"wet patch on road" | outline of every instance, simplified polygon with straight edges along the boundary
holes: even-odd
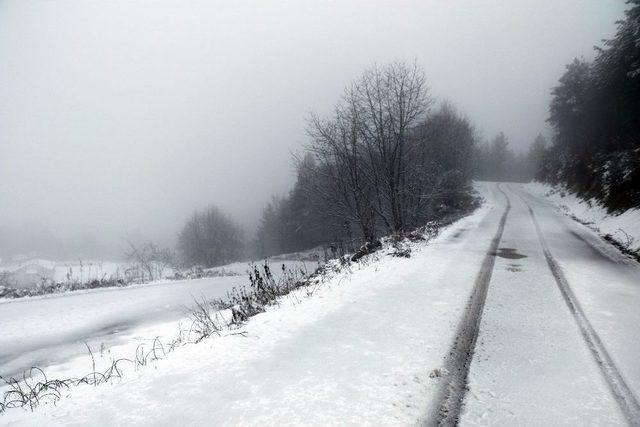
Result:
[[[506,270],[512,272],[520,272],[522,271],[521,264],[510,263],[506,268]]]
[[[511,259],[519,259],[526,258],[527,256],[519,253],[518,254],[517,249],[514,248],[502,247],[498,249],[498,251],[493,253],[494,256],[498,256],[502,258]]]

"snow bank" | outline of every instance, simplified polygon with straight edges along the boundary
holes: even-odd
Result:
[[[619,215],[608,214],[605,208],[596,202],[583,200],[564,190],[539,183],[522,184],[526,190],[536,195],[544,197],[567,215],[588,226],[603,236],[608,236],[620,245],[632,252],[640,253],[640,209],[631,209]]]

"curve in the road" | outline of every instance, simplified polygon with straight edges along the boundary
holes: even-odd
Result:
[[[450,426],[457,425],[460,414],[465,393],[467,389],[467,379],[479,330],[483,310],[495,262],[496,255],[505,226],[508,214],[511,208],[511,202],[498,183],[497,188],[503,195],[507,202],[505,210],[501,217],[497,231],[487,251],[480,270],[476,278],[472,294],[466,307],[444,367],[444,375],[439,385],[436,402],[431,412],[422,424],[429,426]]]
[[[529,203],[522,197],[518,195],[527,207],[535,227],[547,263],[564,300],[573,316],[589,349],[597,364],[611,392],[630,425],[640,426],[640,403],[626,382],[604,346],[600,338],[584,313],[561,269],[551,253],[543,235],[535,215]]]

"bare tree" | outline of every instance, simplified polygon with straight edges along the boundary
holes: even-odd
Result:
[[[368,70],[357,80],[352,89],[353,96],[360,111],[360,125],[358,126],[368,159],[368,173],[376,192],[376,211],[390,231],[403,231],[406,225],[405,217],[408,197],[413,190],[407,187],[407,173],[408,169],[407,144],[410,129],[423,119],[432,103],[430,99],[423,70],[415,63],[411,66],[395,62],[382,67],[376,66]]]
[[[311,138],[310,148],[318,163],[318,173],[323,175],[316,181],[321,184],[317,190],[332,208],[333,213],[352,216],[367,241],[374,241],[380,225],[389,231],[403,231],[406,225],[406,213],[409,199],[414,189],[408,187],[408,141],[410,129],[424,117],[431,103],[427,90],[423,71],[416,65],[410,66],[400,63],[393,63],[382,67],[376,66],[366,71],[346,90],[331,119],[323,119],[313,115],[309,121],[308,132]]]
[[[151,281],[160,279],[168,267],[175,265],[175,256],[171,250],[167,248],[162,248],[150,242],[140,245],[136,245],[128,240],[128,249],[125,254],[125,256],[130,265],[127,272],[131,279],[143,281]]]
[[[309,122],[308,131],[311,138],[310,149],[318,161],[316,185],[316,190],[331,208],[331,213],[345,218],[352,217],[359,225],[364,238],[369,241],[374,241],[376,237],[376,220],[372,198],[373,190],[371,181],[368,177],[367,164],[363,145],[361,141],[359,128],[361,124],[357,99],[352,91],[345,93],[344,101],[336,107],[334,119],[324,120],[313,114]]]

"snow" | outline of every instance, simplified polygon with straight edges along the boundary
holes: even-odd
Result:
[[[545,198],[563,212],[576,218],[581,222],[587,224],[596,231],[603,235],[611,235],[615,240],[624,245],[628,245],[631,251],[640,251],[640,209],[631,209],[617,215],[608,214],[605,208],[593,201],[586,201],[568,192],[557,189],[541,183],[529,183],[523,186],[527,191],[540,197]]]
[[[473,214],[449,226],[430,242],[411,243],[412,258],[397,258],[380,253],[326,280],[319,287],[298,289],[240,327],[183,347],[137,370],[127,366],[122,379],[105,385],[71,387],[56,406],[47,403],[30,412],[13,409],[0,416],[0,423],[20,425],[334,425],[413,425],[427,416],[435,403],[440,379],[431,373],[443,366],[478,273],[506,205],[505,197],[495,183],[476,183],[486,203]],[[625,425],[625,420],[549,270],[528,207],[534,212],[545,240],[588,319],[634,394],[640,395],[640,333],[640,268],[586,227],[559,213],[556,205],[528,185],[501,184],[511,204],[493,273],[470,371],[460,425]],[[190,293],[199,291],[211,298],[244,277],[215,278],[60,296],[58,305],[54,298],[26,299],[20,305],[0,304],[0,321],[7,336],[0,338],[0,349],[14,345],[11,357],[32,361],[41,357],[48,361],[48,378],[81,377],[90,371],[91,359],[78,350],[63,354],[66,347],[87,340],[94,351],[99,370],[104,370],[113,358],[132,357],[140,343],[150,346],[156,336],[167,343],[187,321],[176,307],[191,302]],[[26,357],[29,343],[40,353]],[[3,370],[10,370],[4,359],[0,361]],[[21,323],[20,312],[28,314]]]
[[[208,339],[198,344],[181,347],[167,357],[134,373],[128,372],[122,382],[91,388],[82,386],[74,389],[56,406],[44,405],[33,414],[11,411],[4,415],[8,421],[23,424],[58,424],[81,423],[123,425],[140,423],[151,424],[233,425],[242,424],[306,424],[323,425],[341,420],[343,424],[410,424],[423,415],[437,384],[437,378],[429,378],[429,373],[442,365],[480,264],[486,252],[486,243],[494,233],[502,211],[489,204],[446,230],[430,244],[416,243],[410,259],[386,256],[329,280],[310,296],[302,289],[249,321],[242,329],[247,336],[230,335]],[[79,357],[57,372],[68,374],[90,365],[87,357]],[[111,349],[110,357],[121,356],[120,351],[131,351],[131,346]],[[488,198],[496,197],[493,187],[480,186]]]
[[[192,306],[195,298],[220,298],[234,287],[245,285],[248,281],[246,273],[249,267],[248,263],[235,263],[224,267],[227,271],[237,272],[239,276],[230,276],[154,283],[118,288],[97,289],[16,299],[6,299],[0,302],[0,323],[4,330],[0,337],[0,376],[15,375],[30,367],[58,363],[74,355],[87,353],[83,342],[109,345],[125,340],[123,335],[139,326],[183,318],[187,307]],[[315,269],[317,264],[288,261],[277,264],[285,264],[286,268],[304,268]],[[274,269],[275,274],[279,273],[280,269]]]

